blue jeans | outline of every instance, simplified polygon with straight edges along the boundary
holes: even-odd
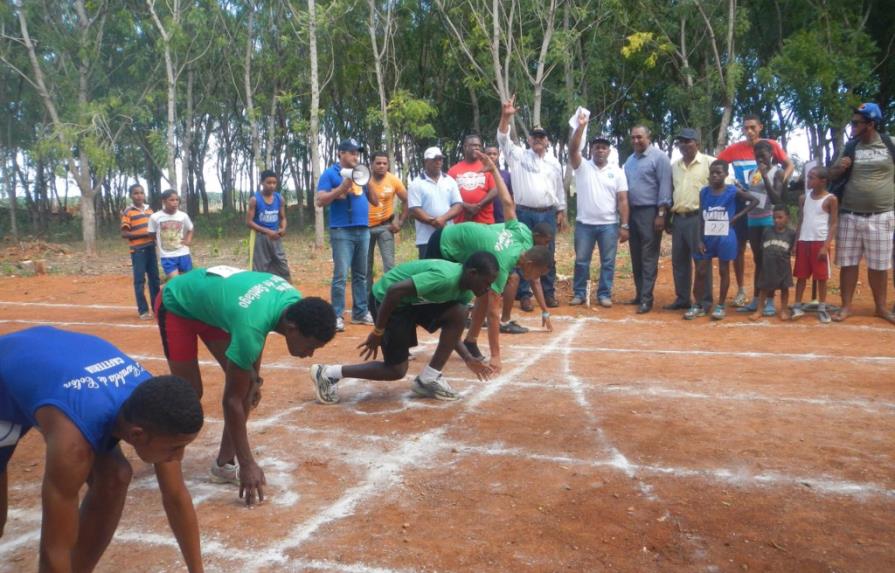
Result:
[[[555,238],[557,230],[556,223],[556,209],[549,209],[545,211],[535,211],[521,206],[517,206],[517,216],[519,221],[532,229],[539,223],[545,222],[551,226]],[[555,286],[556,270],[554,261],[548,273],[540,278],[543,292],[546,298],[553,298],[555,295]],[[521,277],[518,291],[517,298],[531,297],[533,295],[529,281]],[[548,246],[551,255],[555,255],[555,241],[551,241]]]
[[[600,263],[600,272],[598,288],[596,293],[597,299],[610,298],[613,283],[615,263],[619,232],[618,224],[609,224],[593,225],[575,222],[574,243],[576,257],[575,262],[573,285],[573,294],[584,299],[586,295],[586,284],[590,274],[590,265],[595,245],[599,247]]]
[[[366,286],[367,260],[370,237],[370,233],[367,227],[330,228],[330,239],[333,252],[333,260],[334,266],[331,290],[331,301],[337,317],[342,317],[345,307],[345,293],[346,283],[349,267],[351,272],[352,303],[352,318],[359,319],[364,317],[368,311]]]
[[[135,250],[131,255],[135,296],[139,315],[148,312],[150,308],[145,297],[144,290],[145,279],[148,275],[148,283],[150,300],[154,303],[160,289],[160,283],[157,258],[155,244]]]

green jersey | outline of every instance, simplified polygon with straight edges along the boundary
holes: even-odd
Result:
[[[230,342],[225,356],[240,368],[249,370],[261,355],[269,332],[274,331],[285,309],[301,299],[301,294],[289,283],[281,277],[267,273],[246,271],[224,266],[207,269],[196,269],[176,277],[165,285],[162,296],[164,307],[172,313],[216,327],[230,334]]]
[[[445,227],[441,234],[440,247],[442,255],[450,261],[462,263],[475,252],[484,251],[494,254],[499,264],[499,273],[492,285],[492,290],[499,294],[503,292],[510,272],[515,268],[522,253],[533,246],[532,231],[524,224],[514,219],[502,223],[487,225],[478,223],[468,222]]]
[[[464,290],[460,286],[463,269],[462,264],[438,259],[423,259],[400,264],[393,268],[374,284],[372,291],[375,298],[381,303],[384,299],[389,288],[394,284],[411,278],[417,292],[415,297],[403,297],[399,303],[399,307],[434,303],[457,302],[466,304],[472,300],[474,294],[469,290]]]

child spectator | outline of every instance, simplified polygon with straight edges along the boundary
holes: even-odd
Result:
[[[794,305],[791,319],[795,320],[805,315],[802,302],[807,279],[812,277],[817,283],[818,303],[817,314],[820,322],[826,324],[831,322],[831,317],[826,307],[827,281],[830,275],[830,253],[833,239],[836,235],[838,224],[838,199],[826,190],[829,180],[828,170],[823,167],[814,167],[808,172],[807,183],[811,191],[800,199],[800,221],[797,230],[796,258],[794,274],[797,279]]]
[[[700,190],[700,240],[694,259],[696,263],[695,292],[699,293],[693,306],[685,313],[684,318],[689,321],[706,315],[707,310],[698,302],[709,298],[705,296],[706,280],[711,270],[711,261],[713,257],[719,259],[720,289],[718,303],[713,310],[711,316],[713,320],[722,320],[725,316],[725,304],[730,284],[730,262],[737,258],[737,240],[734,224],[758,204],[758,199],[733,185],[724,184],[728,171],[728,163],[722,160],[715,160],[709,166],[709,186]],[[739,212],[735,212],[738,199],[747,206]]]
[[[128,190],[133,203],[122,212],[121,223],[121,236],[128,240],[132,265],[135,296],[140,319],[147,320],[152,318],[152,313],[145,297],[144,286],[147,277],[150,299],[153,303],[160,289],[160,284],[154,236],[149,232],[148,223],[153,211],[145,202],[145,192],[142,186],[134,183]]]
[[[179,197],[175,190],[166,190],[161,196],[164,209],[151,215],[148,226],[149,232],[155,234],[162,267],[168,279],[192,269],[192,262],[189,248],[193,237],[193,225],[189,216],[185,213],[178,210],[179,202]]]
[[[793,286],[791,259],[796,235],[795,231],[788,226],[789,216],[784,205],[776,205],[773,211],[774,227],[766,227],[763,233],[761,247],[763,254],[762,266],[758,284],[759,292],[759,301],[754,314],[750,316],[750,320],[760,320],[763,315],[762,310],[767,300],[772,299],[776,290],[780,292],[781,309],[779,314],[780,320],[788,320],[792,318],[788,305],[788,289]]]
[[[262,192],[256,192],[250,197],[246,217],[246,225],[256,233],[252,258],[252,271],[276,274],[291,283],[291,278],[282,238],[286,233],[287,224],[285,202],[280,193],[276,191],[278,184],[278,176],[272,171],[266,170],[261,173]]]

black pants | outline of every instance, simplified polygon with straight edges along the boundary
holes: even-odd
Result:
[[[672,263],[676,298],[675,303],[691,305],[691,290],[693,286],[693,269],[694,265],[693,256],[697,251],[698,245],[701,239],[700,232],[700,215],[698,211],[687,216],[673,215],[672,244]],[[713,299],[712,292],[712,273],[708,272],[706,278],[704,294],[693,292],[692,302],[699,304],[707,309],[711,307]]]
[[[653,305],[653,292],[657,277],[659,252],[661,239],[661,234],[657,233],[654,224],[659,209],[655,206],[639,206],[630,208],[630,229],[629,242],[636,293],[636,298],[640,304]]]

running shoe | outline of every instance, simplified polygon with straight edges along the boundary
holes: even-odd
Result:
[[[339,332],[344,332],[345,330],[344,319],[341,317],[337,317],[336,320],[336,331]]]
[[[732,305],[735,307],[742,307],[746,305],[746,295],[744,290],[740,290],[737,294],[733,301]]]
[[[142,313],[138,317],[142,320],[152,320],[153,318],[153,314],[149,311]]]
[[[374,325],[375,323],[373,319],[372,315],[369,311],[361,317],[357,318],[352,316],[351,323],[353,324]]]
[[[706,311],[702,306],[696,305],[690,308],[682,317],[686,320],[693,320],[697,318],[706,316]]]
[[[214,459],[210,471],[210,481],[214,483],[223,484],[229,483],[236,485],[240,484],[237,465],[232,463],[226,463],[222,465],[218,465],[217,461]]]
[[[500,332],[506,334],[520,334],[529,333],[529,328],[519,325],[516,321],[512,320],[506,323],[501,323],[499,329]]]
[[[719,304],[720,305],[716,305],[711,315],[712,320],[719,321],[724,319],[726,315],[725,309],[723,305]]]
[[[806,314],[801,305],[796,305],[791,308],[792,313],[791,320],[795,321],[805,316]]]
[[[462,341],[465,347],[475,359],[480,360],[484,360],[484,356],[481,352],[476,342],[466,341]]]
[[[338,402],[339,398],[335,388],[338,381],[324,375],[326,365],[315,364],[310,367],[309,372],[311,379],[315,386],[315,390],[318,401],[323,404],[334,404]]]
[[[598,299],[598,301],[599,305],[605,308],[611,308],[612,306],[612,300],[608,297],[602,297]]]
[[[416,376],[412,387],[413,391],[420,396],[433,398],[446,401],[453,401],[459,399],[459,393],[452,389],[441,374],[435,380],[428,382],[422,381],[419,376]]]
[[[768,300],[766,303],[762,313],[766,317],[771,317],[775,315],[776,311],[775,306],[772,300]]]
[[[825,309],[818,309],[817,314],[819,322],[825,324],[829,324],[832,320],[830,315],[828,311],[824,308]]]
[[[757,309],[757,299],[752,299],[752,301],[744,306],[737,308],[737,312],[742,313],[754,313]]]
[[[583,305],[585,302],[584,297],[583,297],[576,295],[570,300],[569,305],[572,306],[576,306]]]

